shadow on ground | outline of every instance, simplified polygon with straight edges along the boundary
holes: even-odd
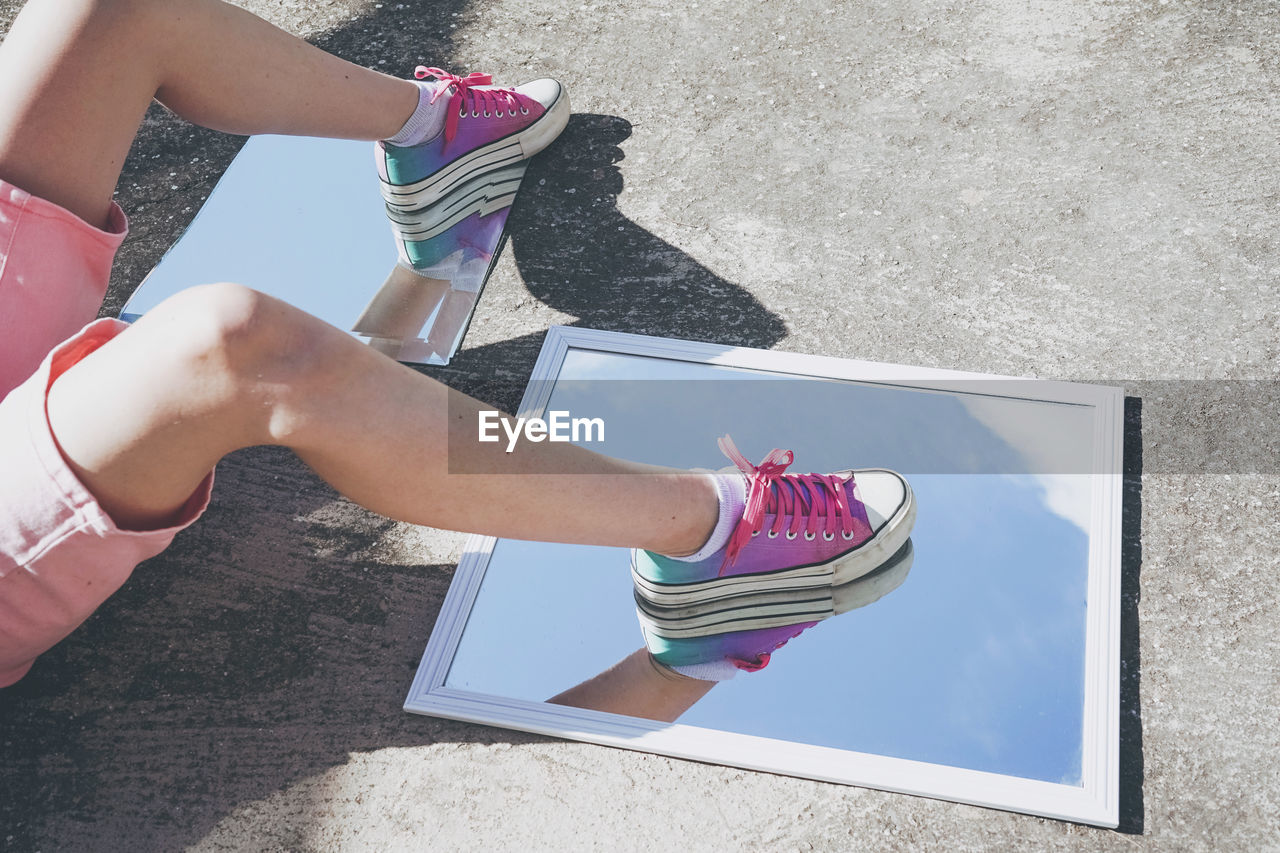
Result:
[[[1141,836],[1144,829],[1144,801],[1143,797],[1144,767],[1141,710],[1141,666],[1139,605],[1141,598],[1142,538],[1142,474],[1143,470],[1142,399],[1130,397],[1125,399],[1122,517],[1120,631],[1120,780],[1120,804],[1119,831]]]
[[[533,736],[405,714],[399,710],[451,578],[453,566],[418,562],[386,545],[392,523],[347,504],[286,451],[262,448],[234,454],[219,467],[216,497],[203,522],[184,533],[167,553],[138,567],[131,581],[70,638],[42,657],[28,677],[0,694],[5,782],[0,812],[8,849],[178,849],[196,842],[232,810],[347,762],[350,754],[387,747],[456,742],[530,742]]]

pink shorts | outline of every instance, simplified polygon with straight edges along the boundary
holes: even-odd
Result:
[[[59,206],[0,179],[0,398],[27,378],[58,343],[69,338],[97,316],[107,287],[112,260],[127,231],[127,219],[117,204],[111,206],[107,230],[98,229]]]
[[[149,531],[120,530],[68,466],[51,431],[46,412],[47,389],[57,377],[128,326],[111,318],[90,322],[100,306],[114,252],[125,230],[123,214],[113,208],[112,232],[99,231],[61,208],[0,181],[0,395],[19,382],[0,402],[0,688],[21,679],[36,657],[74,630],[129,577],[135,565],[165,549],[177,531],[194,521],[208,504],[212,473],[186,503],[175,526]]]

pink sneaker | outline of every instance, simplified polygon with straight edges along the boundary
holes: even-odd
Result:
[[[734,648],[755,648],[767,663],[768,652],[812,624],[834,613],[832,590],[910,554],[909,537],[916,513],[912,489],[901,475],[885,469],[844,470],[830,474],[784,474],[793,457],[790,451],[774,450],[757,467],[750,464],[726,435],[719,445],[746,478],[747,498],[743,516],[726,546],[704,561],[688,562],[641,550],[632,551],[632,570],[636,599],[642,610],[683,620],[705,639],[742,634]],[[661,662],[674,665],[706,661],[714,643],[679,643],[652,652]],[[754,654],[742,654],[740,664],[750,664]]]
[[[696,664],[725,660],[742,670],[755,671],[768,664],[772,652],[819,621],[869,605],[903,585],[915,557],[910,539],[885,564],[859,578],[824,591],[779,592],[740,596],[687,607],[665,608],[653,606],[636,594],[637,614],[648,651],[661,663],[672,666]]]
[[[400,248],[403,261],[420,270],[438,262],[440,249],[429,242],[470,216],[485,216],[511,205],[524,172],[524,162],[555,140],[567,124],[570,113],[568,94],[556,80],[541,79],[513,88],[493,88],[490,75],[478,73],[460,77],[437,68],[419,67],[414,73],[420,80],[431,76],[440,81],[431,99],[448,98],[448,110],[442,132],[420,144],[404,147],[385,142],[376,143],[376,157],[382,193]]]

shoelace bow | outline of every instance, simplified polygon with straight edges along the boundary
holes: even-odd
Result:
[[[415,76],[418,80],[433,77],[440,81],[429,102],[433,105],[445,92],[453,92],[448,104],[445,128],[445,142],[451,141],[455,136],[459,119],[470,111],[473,117],[496,115],[504,111],[513,117],[519,112],[527,112],[527,107],[521,103],[515,92],[509,89],[477,89],[471,87],[491,85],[491,75],[473,71],[463,78],[434,67],[418,66],[415,70]]]
[[[831,474],[783,474],[795,457],[790,450],[773,449],[757,466],[750,464],[727,434],[717,441],[720,449],[745,475],[747,482],[747,499],[743,516],[730,537],[720,575],[736,562],[741,550],[752,537],[761,534],[764,515],[772,513],[775,517],[767,535],[773,539],[787,527],[786,538],[793,539],[803,531],[806,540],[813,540],[820,532],[828,542],[838,533],[850,540],[855,532],[855,517],[842,478]]]

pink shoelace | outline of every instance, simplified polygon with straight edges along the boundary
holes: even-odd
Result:
[[[473,71],[463,78],[434,67],[418,66],[415,70],[415,76],[418,80],[433,77],[440,81],[430,100],[433,105],[445,92],[451,92],[445,126],[445,142],[451,141],[455,136],[459,118],[463,117],[469,110],[473,117],[498,115],[505,111],[509,115],[528,114],[529,110],[514,91],[509,89],[477,89],[472,87],[491,85],[491,75]]]
[[[747,481],[747,499],[743,516],[730,537],[720,575],[735,563],[742,549],[751,538],[760,534],[765,515],[772,513],[775,518],[767,533],[769,539],[778,536],[786,528],[786,539],[795,539],[801,532],[811,542],[820,533],[827,542],[833,540],[838,532],[848,541],[854,538],[855,522],[849,497],[844,488],[844,480],[833,474],[783,474],[795,457],[790,450],[773,449],[758,466],[750,464],[727,434],[717,441],[720,449],[744,474]]]

